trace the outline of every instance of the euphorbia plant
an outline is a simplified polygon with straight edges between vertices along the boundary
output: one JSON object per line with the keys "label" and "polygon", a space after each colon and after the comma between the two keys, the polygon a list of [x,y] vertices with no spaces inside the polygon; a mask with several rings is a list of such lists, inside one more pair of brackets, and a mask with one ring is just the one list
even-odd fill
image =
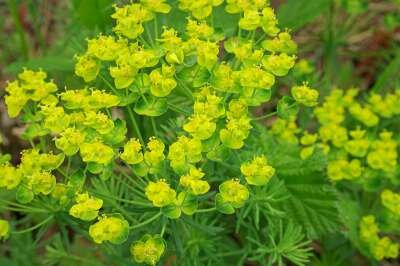
{"label": "euphorbia plant", "polygon": [[[0,237],[33,231],[51,222],[69,226],[78,234],[87,235],[94,243],[104,245],[107,254],[127,260],[126,252],[130,251],[135,261],[155,265],[168,249],[166,260],[176,256],[186,264],[185,249],[195,246],[198,252],[212,253],[207,239],[203,239],[196,230],[206,231],[215,225],[222,226],[225,218],[248,206],[237,216],[235,233],[239,234],[242,226],[246,226],[245,240],[260,228],[260,220],[266,227],[265,234],[269,243],[281,242],[282,246],[253,248],[252,245],[263,245],[260,237],[243,241],[240,248],[229,254],[233,242],[217,248],[217,253],[208,257],[191,257],[195,264],[214,263],[229,255],[244,259],[283,263],[284,258],[300,265],[306,262],[309,256],[301,226],[290,220],[282,220],[282,212],[273,207],[275,201],[282,201],[271,188],[283,189],[274,165],[254,141],[257,137],[258,121],[276,112],[257,118],[252,115],[251,109],[271,100],[273,86],[279,77],[285,76],[295,64],[297,47],[287,30],[281,32],[273,10],[266,1],[191,1],[181,0],[173,4],[160,0],[143,0],[139,2],[115,7],[113,34],[103,34],[88,40],[86,52],[76,55],[75,74],[83,79],[81,88],[60,88],[42,71],[23,70],[17,80],[7,83],[5,100],[10,117],[19,117],[27,126],[22,136],[33,146],[21,153],[21,163],[15,166],[5,160],[1,164],[0,187],[15,191],[16,202],[3,200],[5,208],[23,213],[40,212],[44,217],[42,221],[30,228],[18,230],[11,220],[11,229],[1,221]],[[282,117],[289,117],[296,112],[300,105],[315,106],[319,94],[305,83],[292,88],[293,98],[287,95],[279,102],[277,113]],[[229,30],[215,26],[219,14],[231,14],[235,28]],[[183,12],[187,17],[181,30],[167,23]],[[229,239],[229,234],[218,229],[220,234]],[[117,252],[113,245],[123,244]],[[247,142],[253,133],[253,142]]]}

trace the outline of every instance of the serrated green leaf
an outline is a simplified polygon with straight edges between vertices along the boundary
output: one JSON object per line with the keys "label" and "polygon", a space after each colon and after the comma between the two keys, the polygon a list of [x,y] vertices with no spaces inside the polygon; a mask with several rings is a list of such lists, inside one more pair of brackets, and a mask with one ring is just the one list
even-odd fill
{"label": "serrated green leaf", "polygon": [[314,239],[321,237],[329,233],[336,232],[341,224],[337,207],[337,197],[336,192],[331,185],[311,184],[302,184],[300,180],[298,184],[286,184],[286,187],[292,197],[283,203],[287,214],[290,218],[303,226],[309,238]]}

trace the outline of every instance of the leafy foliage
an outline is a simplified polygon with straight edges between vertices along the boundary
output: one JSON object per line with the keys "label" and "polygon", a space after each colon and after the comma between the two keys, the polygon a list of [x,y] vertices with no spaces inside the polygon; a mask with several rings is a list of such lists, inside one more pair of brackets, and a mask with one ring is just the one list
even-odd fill
{"label": "leafy foliage", "polygon": [[[10,130],[6,114],[0,118],[0,127],[5,120],[5,132],[0,132],[0,186],[12,191],[0,191],[0,242],[0,265],[137,265],[141,262],[160,265],[302,265],[329,266],[395,264],[400,248],[399,237],[398,120],[400,96],[398,92],[382,94],[399,85],[399,49],[395,36],[400,26],[399,0],[377,1],[355,0],[288,0],[276,7],[278,23],[272,10],[260,1],[211,1],[169,0],[113,1],[105,0],[44,2],[29,0],[25,1],[8,1],[0,12],[0,24],[5,34],[0,35],[0,61],[4,62],[3,75],[18,75],[24,68],[47,71],[50,75],[44,80],[18,78],[23,91],[5,104],[18,107],[9,113],[14,117],[21,112],[17,125],[24,128]],[[26,159],[19,149],[30,145],[41,154]],[[133,7],[111,18],[115,9],[112,5]],[[307,88],[292,97],[286,93],[295,86]],[[82,155],[82,139],[92,147]],[[59,165],[51,156],[66,153]],[[72,138],[59,140],[66,135],[64,126],[69,127]],[[80,89],[67,103],[65,94]],[[301,45],[297,46],[290,37],[294,32]],[[154,136],[158,142],[146,145],[147,139]],[[315,110],[318,94],[325,97]],[[89,223],[77,217],[97,217]],[[93,244],[93,239],[105,239],[101,245]],[[72,206],[83,213],[72,216]],[[80,107],[74,109],[71,99],[79,102]],[[358,95],[353,94],[355,85],[361,87]],[[85,62],[74,71],[74,62]],[[56,85],[60,90],[45,94]],[[352,88],[345,90],[331,89],[338,86]],[[120,41],[126,45],[113,50]],[[12,86],[3,93],[9,97]],[[36,93],[48,96],[38,100]],[[96,235],[90,228],[97,225]],[[246,102],[242,107],[236,100]]]}

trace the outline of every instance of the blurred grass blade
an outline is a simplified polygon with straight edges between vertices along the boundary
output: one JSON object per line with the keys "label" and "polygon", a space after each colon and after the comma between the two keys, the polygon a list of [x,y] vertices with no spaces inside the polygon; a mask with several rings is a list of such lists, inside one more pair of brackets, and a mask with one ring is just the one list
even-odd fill
{"label": "blurred grass blade", "polygon": [[400,67],[400,48],[398,48],[395,57],[391,61],[383,70],[377,77],[376,81],[371,91],[378,92],[384,88],[390,88],[391,85],[395,82],[399,80],[399,76],[398,74]]}
{"label": "blurred grass blade", "polygon": [[30,69],[37,70],[41,68],[42,69],[49,72],[56,71],[69,71],[73,70],[74,66],[74,61],[70,57],[54,56],[48,56],[44,57],[31,59],[27,61],[18,61],[11,64],[4,68],[4,72],[10,74],[16,74],[21,71],[24,67]]}
{"label": "blurred grass blade", "polygon": [[332,1],[333,0],[316,0],[312,1],[308,0],[288,0],[286,3],[281,5],[277,12],[277,16],[279,21],[279,25],[283,28],[288,28],[294,31],[298,30],[306,24],[311,22],[317,17],[325,12],[329,7]]}
{"label": "blurred grass blade", "polygon": [[112,5],[113,1],[109,0],[87,0],[83,1],[77,0],[73,0],[73,6],[75,10],[76,19],[84,26],[90,29],[94,29],[97,27],[100,29],[105,30],[107,26],[112,22],[110,16],[113,11]]}

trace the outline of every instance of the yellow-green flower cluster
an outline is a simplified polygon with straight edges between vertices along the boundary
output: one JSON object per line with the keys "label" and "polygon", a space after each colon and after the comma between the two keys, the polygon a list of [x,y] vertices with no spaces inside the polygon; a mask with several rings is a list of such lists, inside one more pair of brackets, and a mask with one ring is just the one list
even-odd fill
{"label": "yellow-green flower cluster", "polygon": [[170,160],[170,164],[174,171],[179,174],[183,174],[187,173],[189,169],[202,159],[202,144],[200,140],[193,138],[189,138],[185,136],[180,136],[177,141],[171,144],[169,148],[168,159]]}
{"label": "yellow-green flower cluster", "polygon": [[0,240],[3,239],[4,239],[4,240],[8,238],[10,231],[10,226],[8,221],[6,220],[0,219]]}
{"label": "yellow-green flower cluster", "polygon": [[213,7],[220,5],[223,1],[224,0],[201,0],[197,1],[185,0],[179,0],[179,8],[183,10],[191,13],[191,15],[197,19],[201,20],[206,18],[211,15]]}
{"label": "yellow-green flower cluster", "polygon": [[400,109],[399,105],[400,99],[400,91],[398,90],[397,90],[393,93],[389,93],[384,96],[375,93],[371,93],[368,99],[368,103],[372,111],[379,116],[383,118],[390,118],[396,115],[400,115]]}
{"label": "yellow-green flower cluster", "polygon": [[[103,61],[110,61],[116,63],[110,65],[109,68],[110,75],[114,78],[114,84],[117,89],[122,89],[131,85],[134,81],[136,76],[140,69],[155,66],[159,60],[159,52],[153,49],[146,49],[137,43],[129,43],[128,40],[123,37],[119,37],[119,39],[114,39],[113,37],[100,35],[98,38],[88,40],[88,47],[86,53],[80,56],[77,56],[77,60],[75,68],[75,74],[83,78],[85,82],[89,82],[95,79],[99,73]],[[123,35],[123,32],[117,31]]]}
{"label": "yellow-green flower cluster", "polygon": [[155,265],[159,261],[165,250],[165,242],[161,236],[157,235],[153,235],[145,234],[140,240],[133,242],[130,248],[130,252],[136,262],[141,263],[145,263],[149,265]]}
{"label": "yellow-green flower cluster", "polygon": [[227,5],[225,9],[229,13],[243,13],[243,17],[239,20],[239,27],[244,30],[251,31],[255,30],[260,27],[262,28],[265,33],[271,36],[275,36],[279,32],[279,28],[277,26],[278,22],[276,18],[275,14],[272,8],[268,6],[269,1],[261,0],[251,0],[247,1],[235,0],[227,0]]}
{"label": "yellow-green flower cluster", "polygon": [[250,195],[249,191],[246,186],[242,185],[237,179],[228,180],[223,182],[219,187],[219,192],[216,196],[216,203],[218,209],[218,205],[223,205],[228,204],[229,207],[233,210],[226,213],[233,213],[234,208],[241,208],[245,203],[248,199]]}
{"label": "yellow-green flower cluster", "polygon": [[313,154],[316,147],[322,148],[325,151],[323,152],[327,152],[329,150],[329,146],[328,146],[321,144],[315,144],[318,138],[318,134],[311,134],[307,132],[304,132],[303,136],[300,139],[300,143],[303,147],[300,152],[300,157],[304,160],[308,158]]}
{"label": "yellow-green flower cluster", "polygon": [[348,136],[348,132],[347,128],[344,127],[339,124],[328,124],[321,126],[319,129],[319,135],[322,142],[326,144],[331,143],[334,147],[341,148],[347,143],[349,137]]}
{"label": "yellow-green flower cluster", "polygon": [[201,179],[203,178],[205,174],[199,169],[192,167],[189,171],[189,173],[180,177],[180,183],[183,187],[188,189],[192,194],[196,195],[200,195],[204,194],[208,192],[210,188],[210,186],[208,182]]}
{"label": "yellow-green flower cluster", "polygon": [[8,113],[10,117],[15,117],[19,115],[21,111],[28,102],[30,100],[46,105],[50,103],[57,103],[57,99],[56,99],[50,94],[57,91],[57,86],[53,81],[47,82],[44,80],[47,78],[47,74],[41,70],[36,72],[31,70],[24,69],[24,71],[18,75],[18,80],[13,81],[8,83],[5,89],[7,94],[5,97],[5,102],[7,106]]}
{"label": "yellow-green flower cluster", "polygon": [[325,97],[324,101],[321,106],[319,106],[314,109],[314,113],[318,121],[322,126],[329,125],[333,124],[338,125],[344,121],[345,117],[345,108],[347,105],[344,100],[347,95],[357,94],[357,90],[350,90],[346,91],[346,95],[344,95],[344,90],[335,89],[326,97]]}
{"label": "yellow-green flower cluster", "polygon": [[298,127],[295,121],[295,117],[291,117],[288,119],[281,119],[279,118],[275,120],[271,128],[271,132],[281,140],[285,142],[294,143],[298,143],[298,140],[296,134],[297,134],[301,131]]}
{"label": "yellow-green flower cluster", "polygon": [[217,96],[213,93],[209,87],[204,87],[198,95],[193,108],[195,113],[188,119],[189,121],[182,127],[185,131],[192,135],[192,137],[201,140],[205,140],[210,138],[214,133],[216,129],[216,125],[217,119],[224,115],[225,111],[222,102],[222,98]]}
{"label": "yellow-green flower cluster", "polygon": [[[278,54],[280,55],[273,54],[264,56],[262,60],[263,67],[268,71],[276,76],[280,76],[279,77],[287,75],[289,71],[295,65],[296,56],[290,56],[285,53]],[[301,99],[306,102],[306,98],[312,101],[315,97],[316,90],[311,90],[307,87],[305,87],[309,90],[304,89],[304,88],[296,90],[296,93],[291,92],[295,95],[298,95],[299,99]]]}
{"label": "yellow-green flower cluster", "polygon": [[243,147],[244,141],[248,136],[252,127],[250,123],[250,119],[248,116],[248,109],[246,105],[243,101],[237,100],[238,101],[232,100],[229,104],[229,110],[227,113],[227,120],[226,127],[220,131],[219,135],[222,143],[227,147],[231,149],[239,149]]}
{"label": "yellow-green flower cluster", "polygon": [[107,164],[111,162],[115,155],[114,151],[111,147],[106,145],[99,141],[94,141],[96,142],[89,143],[85,143],[81,144],[80,149],[80,154],[82,158],[83,161],[86,162],[90,163],[91,162],[101,164]]}
{"label": "yellow-green flower cluster", "polygon": [[392,139],[392,133],[384,131],[379,134],[380,139],[372,141],[371,146],[371,150],[367,156],[367,162],[369,166],[373,169],[380,170],[387,172],[392,172],[396,171],[398,154],[397,149],[398,145],[396,141]]}
{"label": "yellow-green flower cluster", "polygon": [[95,219],[98,215],[99,210],[102,206],[103,205],[103,201],[102,200],[98,198],[92,197],[86,192],[86,193],[77,194],[75,198],[76,204],[75,204],[70,208],[69,213],[72,217],[78,218],[85,221],[90,221]]}
{"label": "yellow-green flower cluster", "polygon": [[300,86],[296,86],[292,87],[291,92],[293,97],[297,102],[306,106],[311,107],[316,106],[319,95],[318,91],[314,89],[311,89],[308,85],[304,84]]}
{"label": "yellow-green flower cluster", "polygon": [[246,180],[248,184],[252,185],[261,186],[266,185],[271,178],[275,173],[275,169],[271,166],[268,163],[267,158],[263,155],[261,156],[255,156],[252,161],[246,162],[241,165],[240,169]]}
{"label": "yellow-green flower cluster", "polygon": [[199,21],[193,20],[189,17],[188,20],[186,27],[186,34],[190,37],[189,42],[200,40],[205,40],[209,39],[213,36],[214,32],[214,28],[210,26],[204,21]]}
{"label": "yellow-green flower cluster", "polygon": [[93,88],[89,89],[91,90],[86,89],[76,90],[68,90],[64,92],[59,94],[64,107],[67,109],[72,110],[80,109],[87,110],[97,110],[114,107],[120,103],[120,99],[116,95],[110,94],[104,91]]}
{"label": "yellow-green flower cluster", "polygon": [[147,197],[152,203],[154,206],[159,207],[163,207],[173,203],[175,201],[176,195],[176,191],[170,187],[170,185],[164,180],[160,180],[156,182],[149,182],[145,190],[145,193]]}
{"label": "yellow-green flower cluster", "polygon": [[165,158],[164,151],[165,147],[164,143],[160,140],[154,137],[152,137],[147,144],[146,150],[143,157],[144,158],[144,162],[148,170],[147,171],[152,174],[158,173],[160,169],[161,164],[164,160]]}
{"label": "yellow-green flower cluster", "polygon": [[167,4],[165,0],[160,1],[150,0],[143,0],[138,3],[134,3],[120,7],[114,6],[115,12],[111,17],[116,20],[116,26],[112,29],[119,35],[124,36],[128,38],[133,39],[137,38],[144,30],[143,23],[149,21],[153,19],[155,15],[154,13],[169,13],[171,7]]}
{"label": "yellow-green flower cluster", "polygon": [[[358,179],[364,173],[375,171],[382,171],[387,174],[391,175],[396,171],[398,154],[397,149],[398,145],[396,140],[392,137],[393,133],[385,131],[368,133],[368,128],[377,126],[380,120],[379,117],[386,118],[392,117],[396,112],[390,111],[391,114],[381,114],[377,112],[378,108],[373,108],[372,102],[376,103],[381,100],[388,99],[387,101],[396,102],[398,92],[388,94],[384,97],[373,93],[368,99],[368,103],[363,105],[356,98],[358,90],[353,88],[346,91],[335,89],[326,97],[322,105],[315,108],[314,113],[320,125],[318,130],[318,134],[311,145],[305,138],[301,143],[304,147],[301,152],[301,157],[304,159],[310,156],[314,151],[314,147],[321,147],[328,155],[329,160],[327,169],[329,178],[333,181],[344,180],[357,180],[363,182],[367,179]],[[348,113],[360,123],[355,123],[350,124],[348,128],[345,125],[345,118]],[[322,143],[316,143],[318,138]],[[275,129],[280,125],[274,125]],[[378,139],[375,135],[379,135]]]}
{"label": "yellow-green flower cluster", "polygon": [[[178,1],[179,8],[190,13],[184,33],[172,28],[164,27],[162,31],[155,28],[154,34],[143,34],[148,22],[154,19],[157,13],[170,13],[171,7],[166,0],[142,0],[120,7],[116,7],[112,17],[115,21],[114,36],[101,34],[87,41],[87,50],[76,57],[75,74],[88,83],[96,84],[96,88],[83,86],[77,89],[67,89],[56,95],[57,87],[52,81],[46,82],[46,73],[26,70],[18,76],[18,80],[8,84],[6,100],[10,116],[15,117],[23,110],[29,123],[25,134],[34,146],[38,141],[34,138],[41,137],[40,151],[55,146],[47,144],[49,134],[60,154],[43,153],[36,149],[23,151],[20,165],[15,167],[8,163],[0,165],[0,186],[9,189],[17,188],[17,200],[28,204],[37,194],[52,195],[52,203],[58,204],[72,216],[85,221],[100,219],[89,227],[89,234],[96,243],[110,242],[118,245],[127,239],[129,232],[129,224],[124,218],[117,215],[99,216],[100,208],[107,210],[109,206],[103,206],[103,200],[90,195],[87,186],[96,182],[84,182],[89,178],[118,178],[120,171],[118,157],[138,176],[148,181],[131,179],[136,185],[148,183],[143,192],[141,188],[135,189],[135,193],[143,193],[153,206],[161,208],[161,213],[171,219],[179,218],[182,212],[190,216],[197,211],[199,196],[208,193],[211,187],[198,163],[206,163],[211,151],[243,148],[252,128],[249,107],[258,106],[269,100],[276,77],[285,76],[295,64],[297,47],[288,31],[280,32],[274,11],[266,0],[227,0],[226,11],[230,13],[240,13],[238,37],[228,38],[211,26],[213,8],[222,4],[223,0]],[[193,114],[182,118],[184,133],[178,131],[176,140],[167,146],[170,136],[158,139],[152,136],[145,145],[142,134],[148,137],[147,118],[139,117],[140,125],[137,125],[136,115],[156,116],[162,114],[170,108],[179,113],[186,115],[186,109],[179,105],[188,101],[193,104]],[[216,209],[223,213],[231,214],[244,205],[250,196],[249,189],[236,179],[222,181],[216,199]],[[162,237],[146,235],[140,240],[132,244],[131,253],[137,262],[155,265],[165,251],[165,245]],[[267,184],[276,171],[268,162],[265,156],[257,156],[241,165],[241,171],[248,184],[259,186]],[[304,89],[295,95],[298,102],[311,106],[317,101],[311,90]],[[125,140],[128,130],[122,116],[129,114],[136,138]],[[287,122],[283,136],[290,138],[298,132],[294,122]],[[259,33],[274,39],[254,41]],[[179,183],[170,179],[173,174],[180,176]],[[242,30],[254,31],[243,38]],[[65,156],[69,157],[64,169],[63,163]],[[126,108],[125,113],[112,108]],[[58,168],[57,177],[51,172]],[[0,238],[3,231],[0,222]],[[154,20],[154,28],[159,24]],[[101,86],[107,86],[108,92]],[[152,126],[158,126],[152,120]],[[258,32],[259,27],[265,32]]]}
{"label": "yellow-green flower cluster", "polygon": [[[21,91],[39,107],[29,108],[25,110],[32,122],[26,131],[29,139],[48,134],[55,135],[54,143],[56,147],[68,156],[72,156],[79,152],[84,162],[95,164],[109,164],[115,157],[114,145],[122,142],[125,137],[126,130],[124,122],[118,124],[99,110],[120,106],[120,97],[95,88],[76,90],[68,90],[58,95],[53,94],[58,89],[53,82],[45,82],[46,74],[42,71],[35,72],[25,69],[19,76],[19,81],[14,81],[10,87]],[[33,176],[29,180],[24,177],[25,183],[29,185],[19,195],[27,195],[26,191],[34,189],[38,193],[48,194],[53,186],[54,177],[47,173],[36,173],[34,176],[31,170],[29,173],[22,173],[23,176]],[[20,105],[18,114],[26,103],[23,96],[18,96]],[[39,191],[37,185],[47,182],[47,189]],[[98,51],[98,57],[107,58],[106,51]],[[7,177],[13,169],[8,166],[4,171]],[[110,43],[109,39],[105,40],[105,36],[100,36],[101,42]],[[18,182],[20,174],[16,173],[13,181]],[[50,171],[36,166],[37,171]],[[93,43],[90,44],[91,50],[93,50]],[[10,111],[15,107],[8,106]],[[25,159],[29,157],[26,152]],[[32,152],[29,156],[34,156]]]}
{"label": "yellow-green flower cluster", "polygon": [[129,224],[124,218],[117,216],[104,216],[99,218],[99,221],[89,227],[89,234],[95,243],[101,244],[106,241],[107,241],[113,244],[120,244],[126,241],[128,237],[129,233]]}
{"label": "yellow-green flower cluster", "polygon": [[344,147],[346,151],[350,154],[355,157],[365,157],[368,151],[369,147],[371,143],[370,142],[366,137],[365,139],[366,130],[357,129],[349,132],[352,139],[347,141]]}
{"label": "yellow-green flower cluster", "polygon": [[41,109],[39,113],[43,116],[43,128],[48,130],[51,132],[55,133],[59,133],[68,128],[69,125],[71,121],[71,117],[67,114],[65,113],[63,108],[62,107],[54,106],[41,106]]}
{"label": "yellow-green flower cluster", "polygon": [[363,107],[359,104],[358,103],[354,103],[353,105],[349,107],[349,112],[353,117],[361,122],[366,126],[368,127],[372,127],[376,126],[379,122],[379,117],[372,112],[368,107]]}
{"label": "yellow-green flower cluster", "polygon": [[120,157],[125,163],[130,164],[137,164],[142,162],[143,158],[142,147],[140,143],[137,139],[130,139],[124,146],[124,150]]}
{"label": "yellow-green flower cluster", "polygon": [[349,180],[353,180],[361,176],[362,170],[361,161],[357,159],[352,159],[354,160],[349,161],[345,159],[339,159],[331,161],[328,163],[327,172],[328,176],[331,181]]}
{"label": "yellow-green flower cluster", "polygon": [[278,34],[275,38],[271,39],[264,40],[262,43],[262,47],[268,51],[272,53],[276,53],[295,54],[297,51],[297,44],[293,41],[291,36],[289,32],[285,31],[283,31]]}
{"label": "yellow-green flower cluster", "polygon": [[394,192],[388,189],[385,189],[381,194],[381,201],[383,206],[387,209],[396,217],[400,217],[400,194]]}
{"label": "yellow-green flower cluster", "polygon": [[173,77],[175,73],[175,69],[173,65],[169,66],[165,64],[163,64],[161,68],[162,69],[155,69],[151,72],[149,76],[151,84],[151,88],[150,89],[152,94],[157,97],[164,97],[168,96],[171,92],[177,85],[177,83]]}
{"label": "yellow-green flower cluster", "polygon": [[81,145],[84,143],[85,139],[85,133],[81,131],[71,127],[72,128],[66,128],[59,136],[55,141],[55,144],[58,149],[65,153],[65,155],[70,156],[74,155],[75,154],[79,151]]}
{"label": "yellow-green flower cluster", "polygon": [[96,60],[97,59],[93,57],[88,54],[86,54],[79,56],[75,56],[76,61],[75,70],[75,74],[78,76],[83,78],[85,82],[89,82],[95,80],[100,70],[100,65],[101,67],[100,61]]}
{"label": "yellow-green flower cluster", "polygon": [[175,64],[182,64],[184,60],[185,54],[187,51],[187,46],[182,39],[178,36],[178,32],[174,29],[165,27],[162,32],[161,37],[158,41],[160,42],[165,51],[165,59],[168,63],[172,65]]}
{"label": "yellow-green flower cluster", "polygon": [[22,172],[21,170],[10,165],[9,163],[4,163],[6,164],[0,165],[0,188],[5,188],[9,190],[11,190],[15,188],[20,184],[22,177]]}
{"label": "yellow-green flower cluster", "polygon": [[378,260],[382,260],[385,258],[397,258],[399,251],[399,244],[394,242],[387,236],[380,238],[378,234],[379,232],[379,228],[377,224],[373,215],[369,215],[363,217],[360,222],[360,237],[363,242],[367,245],[370,252],[374,258]]}
{"label": "yellow-green flower cluster", "polygon": [[30,202],[37,194],[47,195],[51,193],[55,187],[56,183],[56,177],[50,172],[53,170],[58,168],[64,161],[64,154],[55,155],[51,153],[41,153],[36,149],[32,149],[29,150],[22,151],[21,162],[17,167],[15,167],[7,163],[0,166],[0,187],[4,187],[8,189],[12,189],[17,188],[16,196],[18,201],[25,203]]}
{"label": "yellow-green flower cluster", "polygon": [[165,146],[163,142],[155,137],[151,137],[147,144],[146,149],[143,149],[141,143],[136,139],[130,139],[124,146],[124,150],[120,157],[124,162],[130,165],[133,165],[133,169],[135,170],[137,175],[142,176],[149,174],[156,174],[160,171],[162,167],[162,163],[165,158],[164,152]]}

